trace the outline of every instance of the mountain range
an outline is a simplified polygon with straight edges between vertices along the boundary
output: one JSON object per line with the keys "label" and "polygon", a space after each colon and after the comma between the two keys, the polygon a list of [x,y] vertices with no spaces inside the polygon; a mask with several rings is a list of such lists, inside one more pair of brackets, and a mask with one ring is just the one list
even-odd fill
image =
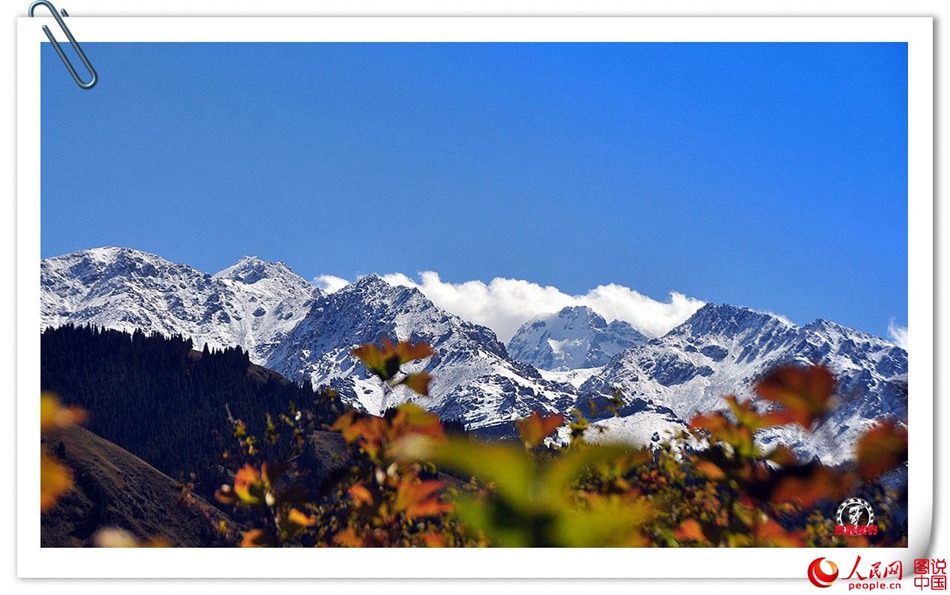
{"label": "mountain range", "polygon": [[[722,409],[725,393],[751,399],[754,380],[777,365],[790,362],[820,362],[837,374],[839,408],[810,435],[785,426],[760,435],[760,441],[787,443],[803,455],[834,464],[851,458],[855,437],[878,417],[893,416],[906,421],[907,352],[886,340],[821,319],[800,327],[778,316],[726,304],[706,304],[690,318],[661,337],[651,338],[625,321],[608,321],[588,307],[574,307],[527,321],[506,346],[494,332],[437,307],[417,289],[390,284],[375,275],[366,276],[334,293],[323,293],[284,265],[248,257],[213,275],[139,251],[123,248],[98,248],[45,259],[41,268],[43,328],[69,323],[182,336],[215,347],[242,346],[253,361],[297,381],[336,388],[343,399],[375,414],[410,399],[448,419],[458,421],[478,435],[512,436],[514,421],[536,411],[568,415],[576,406],[593,422],[589,439],[656,442],[681,429],[694,413]],[[415,365],[433,375],[429,398],[402,389],[386,390],[349,352],[354,346],[386,338],[430,343],[436,355]],[[616,393],[622,401],[616,416],[606,407]]]}

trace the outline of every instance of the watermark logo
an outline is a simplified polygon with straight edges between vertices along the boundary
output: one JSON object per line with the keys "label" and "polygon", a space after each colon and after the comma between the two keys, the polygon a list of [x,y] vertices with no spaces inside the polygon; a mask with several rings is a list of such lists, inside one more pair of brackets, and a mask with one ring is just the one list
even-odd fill
{"label": "watermark logo", "polygon": [[824,588],[830,587],[833,582],[838,578],[838,566],[832,561],[827,559],[827,564],[831,567],[831,572],[825,572],[821,564],[827,558],[821,557],[816,559],[809,565],[807,575],[812,584],[817,587]]}
{"label": "watermark logo", "polygon": [[837,510],[835,534],[848,536],[867,535],[876,535],[878,531],[877,525],[874,524],[875,515],[872,506],[865,499],[853,497],[843,501]]}
{"label": "watermark logo", "polygon": [[[813,560],[808,567],[807,577],[813,585],[820,588],[827,588],[837,581],[839,584],[846,585],[848,591],[857,590],[891,590],[900,589],[903,576],[903,561],[896,560],[889,563],[878,561],[862,563],[862,557],[857,555],[850,573],[845,576],[843,572],[839,575],[839,568],[835,563],[823,557]],[[945,575],[929,577],[915,576],[915,585],[931,586],[935,589],[946,589]],[[924,572],[931,570],[928,560],[920,560],[920,565],[915,560],[915,573],[919,571]],[[941,560],[939,564],[935,563],[933,567],[934,574],[946,571],[946,562]]]}

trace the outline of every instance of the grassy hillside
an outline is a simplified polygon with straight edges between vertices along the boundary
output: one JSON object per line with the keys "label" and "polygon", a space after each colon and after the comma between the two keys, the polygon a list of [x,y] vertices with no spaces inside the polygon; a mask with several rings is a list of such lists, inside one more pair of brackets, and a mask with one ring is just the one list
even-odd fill
{"label": "grassy hillside", "polygon": [[237,528],[228,516],[199,497],[183,493],[180,484],[139,458],[82,427],[74,426],[44,435],[44,444],[56,452],[72,471],[75,479],[75,488],[61,497],[55,507],[41,516],[41,543],[43,547],[71,547],[91,545],[98,530],[112,528],[124,530],[140,541],[160,539],[169,545],[179,547],[225,546],[234,544],[218,526],[223,522],[232,535]]}

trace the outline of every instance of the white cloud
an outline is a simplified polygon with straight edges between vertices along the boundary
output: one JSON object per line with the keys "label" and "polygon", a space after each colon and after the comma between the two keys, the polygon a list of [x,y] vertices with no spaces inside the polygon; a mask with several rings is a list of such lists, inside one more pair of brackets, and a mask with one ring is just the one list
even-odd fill
{"label": "white cloud", "polygon": [[543,286],[524,280],[496,278],[487,284],[481,281],[454,283],[443,282],[437,272],[421,272],[419,282],[401,273],[384,275],[383,279],[392,284],[414,287],[421,291],[438,306],[469,321],[486,326],[494,330],[501,340],[507,342],[524,322],[540,314],[554,313],[567,306],[587,305],[610,321],[618,319],[630,322],[634,327],[650,336],[660,336],[684,321],[705,303],[673,291],[668,302],[659,302],[626,287],[614,284],[599,286],[582,295],[569,295],[552,286]]}
{"label": "white cloud", "polygon": [[319,275],[313,279],[312,283],[326,293],[334,293],[350,283],[345,279],[331,275]]}
{"label": "white cloud", "polygon": [[906,350],[908,347],[908,329],[895,323],[895,319],[892,318],[889,323],[888,328],[888,334],[892,341],[900,347]]}
{"label": "white cloud", "polygon": [[645,334],[652,336],[660,336],[682,323],[704,305],[703,301],[688,297],[677,292],[671,292],[669,302],[656,301],[629,288],[615,284],[610,284],[597,287],[584,295],[576,297],[581,305],[587,305],[610,321],[619,319],[626,321]]}

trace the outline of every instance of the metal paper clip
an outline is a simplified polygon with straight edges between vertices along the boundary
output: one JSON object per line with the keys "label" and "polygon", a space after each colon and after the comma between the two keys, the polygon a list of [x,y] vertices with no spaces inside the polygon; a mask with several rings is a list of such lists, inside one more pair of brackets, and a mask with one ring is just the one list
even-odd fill
{"label": "metal paper clip", "polygon": [[[65,34],[84,65],[93,78],[88,82],[82,81],[67,56],[46,25],[41,26],[44,32],[77,84],[84,89],[91,89],[97,82],[98,78],[96,72],[78,43],[53,5],[48,0],[37,0],[29,6],[29,16],[32,17],[37,6],[42,5],[48,8],[54,18]],[[63,16],[68,16],[65,10],[62,11]]]}

